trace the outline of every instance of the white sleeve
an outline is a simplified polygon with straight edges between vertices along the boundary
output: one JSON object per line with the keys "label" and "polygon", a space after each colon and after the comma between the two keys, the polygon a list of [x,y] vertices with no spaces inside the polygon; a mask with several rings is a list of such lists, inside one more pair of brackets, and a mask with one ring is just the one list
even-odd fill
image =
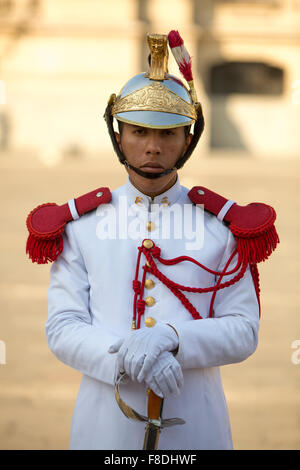
{"label": "white sleeve", "polygon": [[[203,368],[224,365],[243,361],[256,350],[258,340],[259,318],[259,306],[251,273],[248,267],[244,277],[236,283],[217,292],[214,304],[214,318],[207,318],[174,324],[179,336],[179,351],[176,357],[183,368]],[[222,270],[236,246],[236,242],[229,231],[227,246],[218,271]],[[235,255],[228,270],[234,267],[238,261]],[[224,283],[235,275],[222,277]]]}
{"label": "white sleeve", "polygon": [[116,355],[107,353],[109,346],[118,340],[119,336],[113,331],[103,327],[93,325],[93,319],[89,309],[89,284],[87,271],[72,229],[73,222],[67,224],[64,236],[64,248],[57,260],[52,264],[50,272],[50,284],[48,294],[48,319],[45,326],[45,330],[49,348],[59,360],[84,374],[113,385],[114,380]]}

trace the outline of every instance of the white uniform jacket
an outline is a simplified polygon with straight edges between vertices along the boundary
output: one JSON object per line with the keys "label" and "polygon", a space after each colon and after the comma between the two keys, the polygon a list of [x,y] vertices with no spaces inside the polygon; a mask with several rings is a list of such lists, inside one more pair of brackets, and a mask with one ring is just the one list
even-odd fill
{"label": "white uniform jacket", "polygon": [[[64,236],[64,250],[51,267],[49,294],[49,315],[46,325],[46,335],[50,349],[60,360],[83,374],[72,422],[70,448],[75,449],[142,449],[145,424],[127,419],[120,410],[114,396],[114,383],[116,355],[108,353],[109,346],[129,333],[131,327],[134,295],[132,284],[135,274],[138,247],[145,238],[150,238],[161,250],[161,257],[168,259],[184,255],[190,256],[215,271],[221,271],[235,247],[235,240],[227,227],[215,217],[190,201],[187,188],[180,185],[179,180],[169,190],[153,199],[139,192],[128,179],[124,185],[112,192],[112,201],[67,224]],[[211,294],[184,293],[204,319],[195,320],[182,304],[162,282],[152,275],[146,275],[155,282],[151,289],[144,289],[144,298],[151,296],[155,304],[146,307],[144,317],[152,316],[157,321],[167,322],[175,326],[178,332],[180,345],[177,358],[183,370],[184,382],[180,396],[164,399],[163,418],[181,417],[187,424],[162,429],[158,449],[232,449],[232,441],[228,413],[220,376],[219,366],[242,361],[256,350],[259,324],[259,306],[250,271],[246,270],[245,276],[237,283],[218,292],[215,299],[213,318],[207,318]],[[156,264],[166,276],[183,286],[206,287],[216,284],[216,276],[187,261],[171,266]],[[122,399],[140,413],[146,415],[147,398],[145,384],[130,382],[120,387]],[[139,276],[141,281],[145,258],[142,254]],[[150,219],[153,223],[151,233],[146,228]],[[143,318],[141,327],[145,327]]]}

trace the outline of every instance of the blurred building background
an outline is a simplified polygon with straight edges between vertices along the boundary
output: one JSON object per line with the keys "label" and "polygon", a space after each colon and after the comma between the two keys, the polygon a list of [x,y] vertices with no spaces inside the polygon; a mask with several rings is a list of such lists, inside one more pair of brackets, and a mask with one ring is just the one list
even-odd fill
{"label": "blurred building background", "polygon": [[[147,68],[146,32],[168,33],[172,29],[179,29],[192,56],[198,96],[203,105],[206,121],[206,129],[193,156],[180,172],[180,182],[187,187],[201,184],[243,205],[253,201],[263,201],[275,207],[280,244],[268,262],[260,264],[262,317],[258,350],[247,361],[222,367],[221,371],[231,419],[235,449],[300,449],[300,292],[299,197],[300,175],[300,0],[110,0],[0,0],[0,198],[1,204],[0,243],[0,449],[67,449],[69,442],[69,430],[81,375],[57,360],[48,348],[44,332],[47,315],[47,295],[50,265],[33,265],[25,253],[27,235],[26,216],[36,206],[45,202],[63,203],[100,186],[107,186],[112,190],[125,183],[126,173],[113,152],[102,116],[110,93],[116,93],[131,76]],[[169,65],[170,72],[180,75],[171,55]]]}
{"label": "blurred building background", "polygon": [[[286,157],[298,159],[300,150],[298,129],[300,101],[300,0],[113,0],[109,3],[105,0],[0,0],[0,151],[34,156],[52,165],[65,156],[86,157],[109,156],[111,147],[102,116],[110,93],[117,92],[130,76],[146,69],[147,50],[145,36],[147,32],[168,33],[170,29],[179,29],[193,58],[193,66],[199,97],[203,104],[206,118],[206,132],[198,151],[209,155],[221,151],[255,155],[262,158]],[[171,57],[170,72],[178,74],[177,66]]]}

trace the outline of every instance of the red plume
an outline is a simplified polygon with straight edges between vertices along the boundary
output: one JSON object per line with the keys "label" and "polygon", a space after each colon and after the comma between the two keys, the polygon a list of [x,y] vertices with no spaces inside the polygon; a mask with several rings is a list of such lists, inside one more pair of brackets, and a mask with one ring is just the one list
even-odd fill
{"label": "red plume", "polygon": [[172,30],[168,35],[169,45],[171,49],[175,59],[179,67],[179,69],[186,81],[189,82],[193,81],[193,77],[191,65],[191,58],[187,50],[184,45],[184,42],[180,35],[178,31]]}

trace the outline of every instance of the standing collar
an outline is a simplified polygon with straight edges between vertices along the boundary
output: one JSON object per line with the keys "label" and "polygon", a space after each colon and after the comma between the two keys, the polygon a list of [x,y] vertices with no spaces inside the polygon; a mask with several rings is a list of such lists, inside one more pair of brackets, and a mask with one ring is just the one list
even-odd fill
{"label": "standing collar", "polygon": [[133,203],[140,207],[145,206],[143,207],[149,208],[150,204],[157,204],[166,207],[170,206],[176,202],[179,198],[181,194],[181,187],[178,176],[173,186],[163,193],[153,198],[143,193],[136,188],[131,182],[128,175],[126,185],[126,191],[128,199],[128,204],[130,207]]}

